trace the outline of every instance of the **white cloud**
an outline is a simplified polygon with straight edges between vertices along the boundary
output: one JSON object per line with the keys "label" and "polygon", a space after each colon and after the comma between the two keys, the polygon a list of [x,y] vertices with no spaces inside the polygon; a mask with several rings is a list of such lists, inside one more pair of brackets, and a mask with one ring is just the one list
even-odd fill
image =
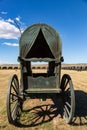
{"label": "white cloud", "polygon": [[17,21],[20,21],[21,17],[19,16],[15,18]]}
{"label": "white cloud", "polygon": [[19,29],[14,25],[9,22],[13,22],[9,17],[8,21],[6,20],[0,19],[0,38],[9,39],[18,39],[18,38],[20,35]]}
{"label": "white cloud", "polygon": [[2,44],[9,46],[11,46],[16,47],[20,45],[17,43],[11,43],[5,42]]}
{"label": "white cloud", "polygon": [[0,13],[1,14],[7,14],[7,12],[3,11],[1,12]]}
{"label": "white cloud", "polygon": [[5,20],[10,23],[14,23],[14,19],[13,21],[10,17],[9,19]]}
{"label": "white cloud", "polygon": [[[0,38],[7,39],[18,39],[19,38],[21,34],[19,33],[23,33],[23,32],[26,27],[24,23],[20,21],[22,20],[19,20],[22,18],[19,16],[13,19],[10,18],[6,19],[6,20],[1,17],[0,18]],[[7,12],[0,12],[0,13],[4,13],[4,14]]]}

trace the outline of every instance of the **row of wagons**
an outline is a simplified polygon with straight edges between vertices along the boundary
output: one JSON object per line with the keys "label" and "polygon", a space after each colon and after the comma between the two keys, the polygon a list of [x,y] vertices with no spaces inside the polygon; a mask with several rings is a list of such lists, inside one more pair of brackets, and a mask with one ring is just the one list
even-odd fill
{"label": "row of wagons", "polygon": [[[0,69],[3,69],[1,70],[6,69],[20,69],[20,67],[18,66],[0,66]],[[41,66],[32,66],[32,69],[47,69],[47,66],[39,67]]]}
{"label": "row of wagons", "polygon": [[70,70],[83,71],[87,71],[87,66],[65,66],[67,67],[62,67],[62,69],[66,70]]}
{"label": "row of wagons", "polygon": [[[62,66],[62,69],[67,70],[72,70],[83,71],[87,71],[87,66]],[[0,69],[3,69],[1,70],[6,69],[20,69],[20,66],[0,66]],[[47,69],[47,66],[32,66],[32,69]]]}
{"label": "row of wagons", "polygon": [[18,66],[0,66],[0,70],[1,68],[2,70],[5,69],[20,69],[20,67]]}

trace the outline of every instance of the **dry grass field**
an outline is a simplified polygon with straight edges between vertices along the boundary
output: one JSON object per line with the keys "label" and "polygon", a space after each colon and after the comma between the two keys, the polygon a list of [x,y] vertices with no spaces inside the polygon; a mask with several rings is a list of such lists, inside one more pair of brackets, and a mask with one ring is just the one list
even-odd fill
{"label": "dry grass field", "polygon": [[[75,115],[73,119],[73,121],[71,125],[66,124],[65,120],[61,118],[61,116],[59,114],[54,116],[52,118],[48,119],[49,118],[51,113],[49,113],[49,116],[45,118],[42,122],[42,120],[40,117],[40,121],[38,117],[39,122],[34,126],[32,127],[27,124],[30,123],[30,120],[33,115],[32,114],[34,110],[34,113],[37,112],[37,108],[38,108],[38,111],[41,111],[41,109],[44,113],[45,109],[46,109],[50,107],[53,103],[51,100],[44,101],[42,102],[36,99],[34,100],[29,100],[25,101],[24,108],[26,111],[22,113],[21,117],[21,121],[23,125],[19,126],[19,127],[11,125],[8,122],[6,112],[6,99],[8,87],[8,84],[10,80],[11,75],[15,73],[18,75],[18,76],[20,80],[20,71],[18,70],[0,70],[0,130],[35,130],[87,130],[87,71],[83,71],[63,70],[62,71],[61,77],[64,73],[69,73],[72,78],[72,79],[74,86],[76,98],[76,106]],[[29,108],[32,107],[34,108],[32,109],[31,110],[30,114],[29,112]],[[38,107],[36,107],[37,105]],[[42,114],[41,116],[43,116]]]}

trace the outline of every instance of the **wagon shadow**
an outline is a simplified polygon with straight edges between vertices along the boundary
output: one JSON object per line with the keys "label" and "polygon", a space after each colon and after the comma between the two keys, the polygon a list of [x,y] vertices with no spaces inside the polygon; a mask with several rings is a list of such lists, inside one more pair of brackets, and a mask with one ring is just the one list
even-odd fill
{"label": "wagon shadow", "polygon": [[72,125],[77,126],[81,125],[79,126],[87,125],[87,93],[83,91],[77,90],[75,92],[75,96],[76,104],[75,113],[72,123]]}
{"label": "wagon shadow", "polygon": [[61,99],[59,96],[58,100],[54,99],[52,99],[54,104],[48,104],[37,106],[27,110],[24,110],[22,113],[23,117],[22,119],[22,115],[19,120],[19,121],[16,122],[18,123],[14,124],[18,127],[33,127],[43,124],[47,122],[49,122],[59,115],[62,119],[62,106],[61,102],[62,104]]}
{"label": "wagon shadow", "polygon": [[[54,104],[49,104],[41,105],[34,107],[30,109],[25,110],[22,112],[22,116],[21,117],[15,125],[18,127],[33,127],[43,124],[47,122],[49,122],[59,115],[62,119],[63,117],[62,118],[63,112],[63,106],[61,96],[59,96],[58,99],[52,99],[53,103]],[[69,125],[76,126],[82,126],[87,125],[87,93],[83,92],[85,91],[75,90],[75,94],[76,104],[75,113],[72,123]]]}

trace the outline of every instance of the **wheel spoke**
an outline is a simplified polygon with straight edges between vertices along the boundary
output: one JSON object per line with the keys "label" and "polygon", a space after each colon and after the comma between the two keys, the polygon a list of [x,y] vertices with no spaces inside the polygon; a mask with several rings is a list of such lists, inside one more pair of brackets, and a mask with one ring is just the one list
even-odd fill
{"label": "wheel spoke", "polygon": [[18,88],[18,84],[16,79],[14,79],[14,84],[16,87],[17,90]]}
{"label": "wheel spoke", "polygon": [[18,96],[12,93],[11,93],[10,97],[11,95],[10,100],[13,100],[9,103],[13,104],[11,103],[18,101]]}
{"label": "wheel spoke", "polygon": [[22,99],[17,95],[16,95],[13,93],[10,94],[16,97]]}
{"label": "wheel spoke", "polygon": [[69,80],[66,80],[64,88],[66,89],[67,86],[69,82]]}
{"label": "wheel spoke", "polygon": [[68,91],[70,91],[70,87],[66,87],[65,89],[66,93]]}
{"label": "wheel spoke", "polygon": [[67,113],[65,107],[64,109],[64,117],[67,118],[68,118]]}
{"label": "wheel spoke", "polygon": [[63,106],[65,106],[65,110],[66,110],[68,117],[70,113],[66,105]]}
{"label": "wheel spoke", "polygon": [[18,100],[19,99],[15,99],[11,101],[10,100],[10,104],[12,104]]}
{"label": "wheel spoke", "polygon": [[12,87],[16,93],[17,95],[18,93],[18,92],[12,83]]}
{"label": "wheel spoke", "polygon": [[11,111],[12,115],[13,119],[14,118],[17,112],[18,104],[18,102],[17,102]]}
{"label": "wheel spoke", "polygon": [[67,102],[65,102],[66,105],[70,108],[71,108],[71,105]]}
{"label": "wheel spoke", "polygon": [[13,100],[15,101],[10,102],[10,104],[12,104],[18,100]]}

